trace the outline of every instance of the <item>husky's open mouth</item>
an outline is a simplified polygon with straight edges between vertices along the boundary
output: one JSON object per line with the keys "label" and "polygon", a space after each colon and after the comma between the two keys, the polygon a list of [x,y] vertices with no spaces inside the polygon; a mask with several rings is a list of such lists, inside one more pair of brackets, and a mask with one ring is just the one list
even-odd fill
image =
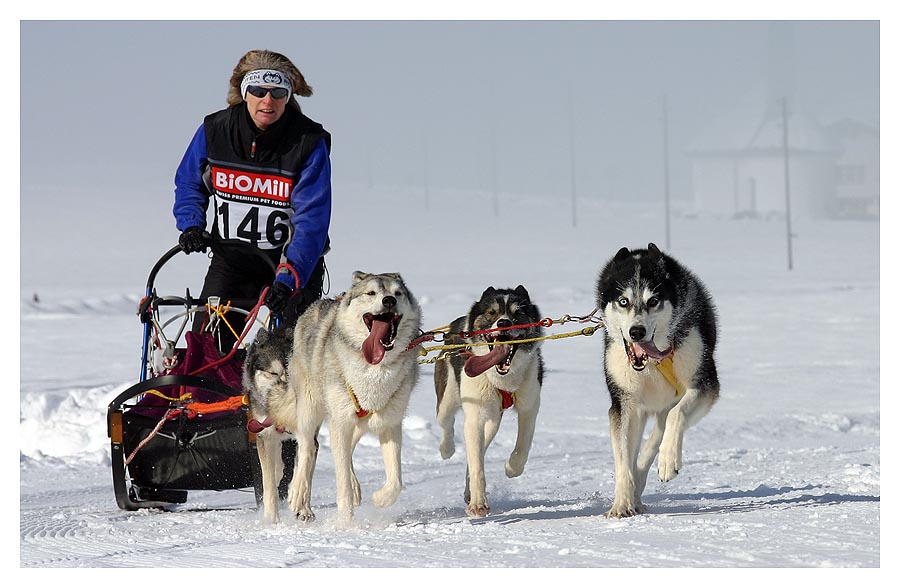
{"label": "husky's open mouth", "polygon": [[362,318],[370,333],[363,344],[362,351],[367,362],[373,365],[378,364],[384,357],[386,351],[393,349],[402,315],[391,313],[375,314],[367,313]]}
{"label": "husky's open mouth", "polygon": [[518,348],[516,344],[508,344],[506,342],[524,339],[524,331],[519,335],[511,336],[506,333],[491,333],[485,336],[490,351],[487,355],[473,356],[468,359],[465,365],[466,374],[470,377],[476,377],[491,367],[495,367],[498,374],[504,375],[509,372],[514,357]]}
{"label": "husky's open mouth", "polygon": [[671,347],[665,351],[661,351],[656,347],[652,341],[641,343],[632,343],[622,338],[626,353],[633,369],[637,371],[642,371],[646,366],[648,359],[652,359],[659,361],[668,356],[671,352]]}

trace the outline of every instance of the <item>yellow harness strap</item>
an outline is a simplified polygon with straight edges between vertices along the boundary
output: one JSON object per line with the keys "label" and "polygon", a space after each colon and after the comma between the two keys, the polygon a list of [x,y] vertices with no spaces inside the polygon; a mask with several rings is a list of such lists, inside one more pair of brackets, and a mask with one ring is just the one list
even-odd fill
{"label": "yellow harness strap", "polygon": [[364,419],[371,415],[372,411],[364,410],[360,405],[357,397],[351,386],[347,382],[346,386],[355,409],[356,416],[360,419]]}
{"label": "yellow harness strap", "polygon": [[657,364],[656,365],[657,368],[664,377],[674,388],[676,397],[680,396],[681,394],[685,393],[686,389],[684,385],[677,379],[674,372],[672,355],[669,355]]}

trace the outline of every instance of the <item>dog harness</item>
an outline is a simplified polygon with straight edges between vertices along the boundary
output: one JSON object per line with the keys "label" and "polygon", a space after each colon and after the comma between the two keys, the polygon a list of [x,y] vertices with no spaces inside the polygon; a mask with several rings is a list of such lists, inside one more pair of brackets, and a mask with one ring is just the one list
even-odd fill
{"label": "dog harness", "polygon": [[686,387],[678,380],[674,372],[673,361],[673,353],[671,353],[655,365],[666,380],[672,385],[675,390],[675,396],[678,397],[686,391]]}
{"label": "dog harness", "polygon": [[359,403],[358,399],[354,391],[351,386],[347,382],[346,386],[352,402],[354,406],[356,416],[361,420],[366,418],[371,415],[371,411],[366,410],[361,407]]}

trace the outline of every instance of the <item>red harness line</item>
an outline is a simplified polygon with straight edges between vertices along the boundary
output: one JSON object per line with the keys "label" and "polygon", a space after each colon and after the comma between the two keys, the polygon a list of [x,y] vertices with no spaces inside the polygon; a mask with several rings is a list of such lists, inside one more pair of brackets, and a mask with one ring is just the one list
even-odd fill
{"label": "red harness line", "polygon": [[519,329],[524,329],[536,326],[550,327],[555,323],[550,317],[537,322],[525,324],[517,324],[506,327],[499,327],[470,332],[464,331],[453,333],[439,331],[432,331],[426,332],[411,341],[405,350],[410,350],[422,343],[429,341],[433,341],[436,335],[440,333],[446,337],[448,335],[458,335],[462,338],[469,338],[473,336],[492,332]]}

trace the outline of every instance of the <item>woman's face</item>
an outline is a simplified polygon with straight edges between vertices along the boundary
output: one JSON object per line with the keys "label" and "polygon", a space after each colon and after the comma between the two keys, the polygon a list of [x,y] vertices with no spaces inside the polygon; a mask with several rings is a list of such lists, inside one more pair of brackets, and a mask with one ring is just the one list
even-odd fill
{"label": "woman's face", "polygon": [[[279,99],[273,98],[272,93],[267,91],[262,98],[255,97],[250,91],[246,91],[245,99],[249,113],[255,124],[260,130],[264,131],[271,125],[278,121],[285,111],[288,96]],[[262,88],[269,88],[265,86],[259,86]]]}

